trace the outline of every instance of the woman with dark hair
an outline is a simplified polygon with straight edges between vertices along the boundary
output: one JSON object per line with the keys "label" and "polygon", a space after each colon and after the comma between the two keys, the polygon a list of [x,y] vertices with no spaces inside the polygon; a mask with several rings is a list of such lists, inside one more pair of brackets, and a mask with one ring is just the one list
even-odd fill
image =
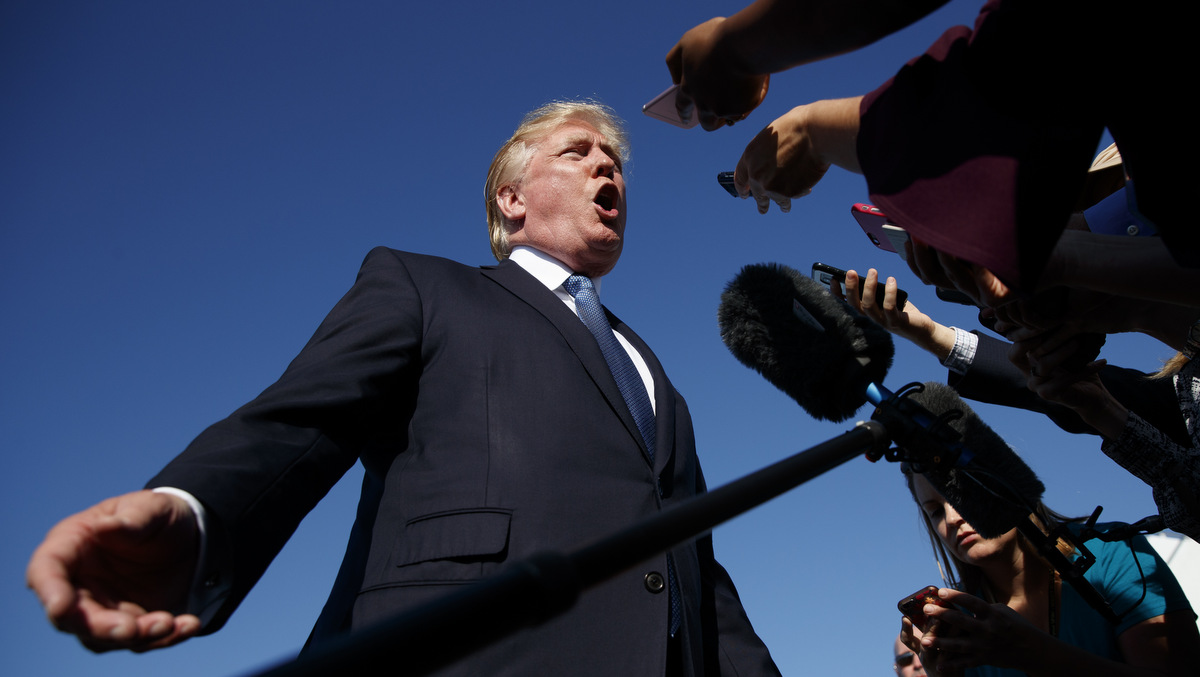
{"label": "woman with dark hair", "polygon": [[[1083,542],[1097,559],[1084,576],[1119,616],[1114,624],[1088,605],[1072,586],[1064,584],[1057,572],[1016,528],[994,539],[983,539],[923,475],[906,473],[906,479],[930,537],[946,587],[938,591],[944,606],[927,605],[923,608],[930,620],[922,630],[904,618],[901,640],[917,653],[931,676],[970,675],[1195,675],[1200,661],[1200,639],[1193,611],[1171,571],[1141,535],[1112,543],[1095,538]],[[1078,535],[1077,523],[1050,510],[1039,500],[1031,507],[1034,520],[1047,534],[1061,523]],[[950,424],[966,434],[963,442],[970,448],[972,435],[994,434],[960,401],[965,417]],[[947,386],[930,382],[925,389],[948,390]],[[1102,533],[1112,525],[1100,524],[1095,528]]]}

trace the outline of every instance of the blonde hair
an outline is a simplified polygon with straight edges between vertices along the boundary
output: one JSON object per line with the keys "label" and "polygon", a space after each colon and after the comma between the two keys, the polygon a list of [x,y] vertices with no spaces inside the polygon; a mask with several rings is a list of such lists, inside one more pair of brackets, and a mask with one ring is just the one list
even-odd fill
{"label": "blonde hair", "polygon": [[1187,365],[1190,360],[1184,353],[1180,352],[1165,361],[1162,368],[1157,372],[1146,377],[1149,379],[1163,379],[1172,377],[1177,374]]}
{"label": "blonde hair", "polygon": [[613,149],[622,164],[627,161],[629,150],[628,138],[623,122],[610,107],[595,101],[587,100],[576,101],[566,100],[550,102],[527,114],[511,137],[497,152],[489,168],[485,185],[485,206],[492,252],[498,261],[507,258],[511,252],[507,234],[517,225],[509,222],[497,205],[497,196],[503,187],[519,184],[540,140],[567,122],[574,120],[585,122],[595,128]]}

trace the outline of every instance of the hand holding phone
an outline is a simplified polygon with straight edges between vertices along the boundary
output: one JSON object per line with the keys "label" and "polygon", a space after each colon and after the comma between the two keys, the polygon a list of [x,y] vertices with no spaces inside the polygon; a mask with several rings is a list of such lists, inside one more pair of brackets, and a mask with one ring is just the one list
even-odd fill
{"label": "hand holding phone", "polygon": [[[833,280],[837,280],[840,284],[843,296],[847,295],[845,283],[846,271],[820,262],[812,264],[812,277],[827,288]],[[907,292],[901,289],[897,289],[897,310],[904,310],[908,296]],[[864,291],[864,287],[861,283],[858,288],[858,296],[861,301]],[[882,290],[877,290],[877,298],[882,300]]]}
{"label": "hand holding phone", "polygon": [[648,116],[685,129],[693,128],[699,124],[699,119],[697,115],[693,115],[690,121],[684,122],[680,117],[676,108],[676,95],[680,87],[677,83],[652,99],[643,106],[643,113]]}
{"label": "hand holding phone", "polygon": [[851,208],[852,214],[870,241],[880,249],[898,254],[903,259],[907,260],[905,245],[909,239],[909,235],[905,229],[891,222],[889,218],[880,208],[864,203],[856,203]]}
{"label": "hand holding phone", "polygon": [[718,183],[732,196],[736,198],[740,198],[734,180],[735,171],[726,171],[718,173],[717,178]]}
{"label": "hand holding phone", "polygon": [[901,599],[897,605],[900,612],[912,621],[913,625],[923,632],[927,630],[928,617],[923,610],[924,606],[931,604],[944,608],[948,605],[938,597],[938,588],[931,585]]}

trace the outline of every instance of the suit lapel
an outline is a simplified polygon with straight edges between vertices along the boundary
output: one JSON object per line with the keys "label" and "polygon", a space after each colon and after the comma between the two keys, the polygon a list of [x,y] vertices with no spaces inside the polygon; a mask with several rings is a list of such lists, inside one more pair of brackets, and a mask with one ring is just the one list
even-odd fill
{"label": "suit lapel", "polygon": [[[593,382],[603,395],[637,444],[645,459],[649,462],[649,454],[642,437],[594,337],[582,322],[556,295],[518,265],[506,259],[497,266],[480,268],[482,273],[540,313],[558,331],[581,362]],[[645,357],[648,352],[639,338],[635,344]],[[623,333],[627,338],[633,333],[626,329]],[[661,373],[661,368],[654,359],[655,368]],[[662,427],[660,418],[656,423],[660,432]],[[660,381],[656,373],[655,381],[658,385]],[[656,384],[656,397],[660,387]]]}
{"label": "suit lapel", "polygon": [[614,315],[608,313],[615,328],[629,341],[645,360],[653,378],[654,386],[656,437],[655,471],[656,477],[669,461],[675,447],[675,395],[673,386],[668,379],[664,369],[651,349],[637,334]]}

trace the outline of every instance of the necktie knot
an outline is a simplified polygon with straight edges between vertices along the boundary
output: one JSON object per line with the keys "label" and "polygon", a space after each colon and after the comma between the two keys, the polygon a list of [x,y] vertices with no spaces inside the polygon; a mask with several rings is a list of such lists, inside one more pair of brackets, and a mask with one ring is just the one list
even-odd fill
{"label": "necktie knot", "polygon": [[570,275],[564,283],[564,287],[573,298],[577,297],[580,292],[586,290],[590,291],[594,294],[594,285],[591,279],[582,275]]}

